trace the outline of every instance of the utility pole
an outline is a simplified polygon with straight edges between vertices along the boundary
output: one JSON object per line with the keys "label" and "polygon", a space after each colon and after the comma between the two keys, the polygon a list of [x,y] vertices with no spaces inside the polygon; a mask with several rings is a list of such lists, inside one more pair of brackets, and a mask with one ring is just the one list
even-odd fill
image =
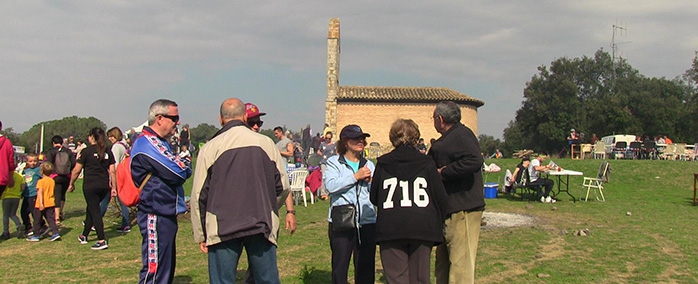
{"label": "utility pole", "polygon": [[[611,45],[612,53],[612,91],[615,85],[616,77],[616,53],[618,49],[618,44],[621,44],[616,42],[616,35],[621,36],[627,36],[627,27],[622,26],[622,22],[620,26],[616,24],[612,25],[613,29]],[[618,61],[620,62],[622,58],[619,56]],[[626,42],[620,42],[623,43],[628,43]]]}

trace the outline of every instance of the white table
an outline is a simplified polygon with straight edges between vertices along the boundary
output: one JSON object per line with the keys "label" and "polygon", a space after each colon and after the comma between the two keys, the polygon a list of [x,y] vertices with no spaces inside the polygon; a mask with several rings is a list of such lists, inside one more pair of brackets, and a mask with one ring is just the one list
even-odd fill
{"label": "white table", "polygon": [[[569,196],[573,198],[573,202],[576,202],[576,198],[569,192],[569,177],[572,176],[583,176],[583,172],[569,170],[564,169],[559,171],[555,170],[551,170],[547,172],[551,176],[557,176],[558,184],[557,182],[558,188],[557,193],[555,193],[555,197],[561,193],[562,192],[566,192]],[[565,189],[563,190],[561,186],[561,184],[565,184]],[[563,180],[563,176],[566,177],[566,180]]]}

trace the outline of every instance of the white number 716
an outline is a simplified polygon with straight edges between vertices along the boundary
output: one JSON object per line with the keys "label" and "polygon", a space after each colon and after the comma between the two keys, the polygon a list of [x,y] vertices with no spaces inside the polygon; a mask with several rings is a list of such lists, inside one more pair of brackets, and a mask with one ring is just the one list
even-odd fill
{"label": "white number 716", "polygon": [[400,201],[400,207],[411,207],[413,203],[419,207],[426,207],[429,203],[429,197],[426,191],[427,185],[426,179],[418,176],[413,182],[413,200],[410,200],[409,187],[409,182],[400,180],[400,181],[395,177],[387,179],[383,181],[383,190],[388,190],[388,194],[386,199],[383,203],[383,209],[390,209],[394,207],[393,197],[397,186],[399,185],[402,191],[402,198]]}

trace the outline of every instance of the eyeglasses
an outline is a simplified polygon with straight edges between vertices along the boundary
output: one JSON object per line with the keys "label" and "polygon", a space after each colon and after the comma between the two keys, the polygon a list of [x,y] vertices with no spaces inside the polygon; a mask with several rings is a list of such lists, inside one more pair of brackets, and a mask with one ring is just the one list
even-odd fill
{"label": "eyeglasses", "polygon": [[256,125],[261,128],[264,122],[260,120],[256,120],[252,121],[253,120],[248,120],[248,126],[251,127],[252,127]]}
{"label": "eyeglasses", "polygon": [[180,118],[179,115],[172,115],[162,114],[158,114],[161,116],[169,119],[173,121],[172,122],[176,123],[178,122]]}

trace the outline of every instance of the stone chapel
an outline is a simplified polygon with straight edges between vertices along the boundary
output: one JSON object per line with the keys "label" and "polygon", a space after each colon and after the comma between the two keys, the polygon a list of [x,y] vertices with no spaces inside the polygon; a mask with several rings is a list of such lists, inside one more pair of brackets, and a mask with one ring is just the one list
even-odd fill
{"label": "stone chapel", "polygon": [[434,129],[431,117],[435,106],[440,101],[449,100],[458,103],[461,107],[462,123],[472,129],[474,133],[478,136],[477,109],[484,105],[483,101],[474,98],[450,89],[441,87],[399,87],[377,86],[339,86],[340,64],[340,23],[338,18],[330,19],[327,43],[328,54],[327,61],[327,88],[325,122],[335,135],[335,141],[339,140],[338,133],[347,124],[357,124],[362,127],[363,131],[371,134],[367,142],[379,142],[384,153],[392,148],[388,135],[392,123],[398,118],[411,119],[417,123],[422,136],[428,145],[431,138],[438,139],[441,135]]}

